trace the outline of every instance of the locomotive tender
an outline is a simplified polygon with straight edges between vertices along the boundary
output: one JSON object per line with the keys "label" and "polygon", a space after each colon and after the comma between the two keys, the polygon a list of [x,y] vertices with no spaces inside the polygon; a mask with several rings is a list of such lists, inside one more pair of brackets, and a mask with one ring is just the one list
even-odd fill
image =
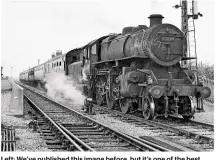
{"label": "locomotive tender", "polygon": [[[191,97],[195,97],[198,108],[202,99],[210,96],[211,92],[208,87],[203,87],[193,72],[187,68],[181,67],[180,63],[187,60],[192,59],[192,57],[187,57],[187,43],[186,36],[175,26],[171,24],[162,24],[163,15],[154,14],[149,17],[150,21],[150,26],[140,25],[136,27],[125,27],[121,34],[112,34],[105,36],[99,38],[78,49],[71,51],[64,55],[64,63],[66,67],[63,68],[66,75],[72,75],[74,78],[86,73],[87,79],[86,84],[87,96],[93,99],[97,104],[101,105],[106,103],[109,108],[119,107],[123,113],[135,112],[140,111],[146,119],[152,119],[157,116],[182,115],[184,119],[189,119],[193,117],[195,110]],[[49,63],[53,63],[52,59]],[[43,65],[46,66],[48,62]]]}

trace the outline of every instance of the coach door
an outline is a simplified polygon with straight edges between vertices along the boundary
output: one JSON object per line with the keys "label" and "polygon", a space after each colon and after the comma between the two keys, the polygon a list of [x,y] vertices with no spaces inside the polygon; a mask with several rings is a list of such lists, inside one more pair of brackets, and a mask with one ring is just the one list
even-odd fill
{"label": "coach door", "polygon": [[45,70],[45,74],[49,73],[49,64],[45,64],[44,66]]}
{"label": "coach door", "polygon": [[43,74],[44,78],[45,78],[47,71],[46,64],[43,65],[44,70]]}

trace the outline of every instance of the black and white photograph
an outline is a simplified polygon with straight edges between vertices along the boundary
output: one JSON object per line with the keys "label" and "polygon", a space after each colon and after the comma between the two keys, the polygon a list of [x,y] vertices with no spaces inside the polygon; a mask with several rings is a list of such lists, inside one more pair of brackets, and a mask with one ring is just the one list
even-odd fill
{"label": "black and white photograph", "polygon": [[[215,130],[214,126],[216,116],[214,108],[214,60],[216,60],[214,47],[218,44],[214,43],[215,31],[215,9],[216,1],[212,0],[1,0],[1,7],[1,146],[1,153],[12,153],[45,152],[48,157],[57,152],[66,152],[58,157],[45,158],[44,154],[35,154],[36,159],[31,159],[19,157],[1,157],[1,160],[202,160],[207,157],[197,152],[203,152],[208,155],[215,151]],[[111,157],[107,157],[96,159],[89,157],[66,157],[79,152],[99,152],[111,152]],[[172,152],[163,157],[155,152]],[[122,159],[112,156],[120,153],[127,159]],[[192,156],[188,156],[183,152],[193,152]],[[177,152],[182,152],[177,158]]]}

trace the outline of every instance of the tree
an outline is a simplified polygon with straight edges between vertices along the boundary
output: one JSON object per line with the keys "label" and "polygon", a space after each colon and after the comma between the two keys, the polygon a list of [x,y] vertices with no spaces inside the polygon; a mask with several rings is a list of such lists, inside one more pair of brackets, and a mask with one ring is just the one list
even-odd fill
{"label": "tree", "polygon": [[[198,62],[197,66],[198,68],[198,76],[201,77],[207,78],[213,80],[214,80],[214,65],[211,65],[207,63]],[[192,62],[191,65],[191,69],[195,71],[196,71],[196,66],[194,62]]]}

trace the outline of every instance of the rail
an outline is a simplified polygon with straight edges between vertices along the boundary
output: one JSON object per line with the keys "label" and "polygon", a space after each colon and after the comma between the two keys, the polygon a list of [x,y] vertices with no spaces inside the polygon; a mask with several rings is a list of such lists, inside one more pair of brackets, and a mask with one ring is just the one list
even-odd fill
{"label": "rail", "polygon": [[[144,142],[140,141],[140,139],[136,138],[132,138],[131,136],[121,132],[115,130],[85,115],[84,115],[81,113],[68,107],[63,104],[57,102],[39,93],[35,92],[30,89],[29,88],[30,91],[47,100],[58,106],[63,108],[69,112],[70,112],[77,115],[77,117],[80,117],[88,122],[90,122],[95,125],[100,127],[97,128],[104,128],[104,133],[112,133],[110,134],[114,137],[118,137],[121,141],[122,142],[127,142],[127,144],[133,146],[131,147],[136,147],[136,150],[147,151],[172,151],[162,146],[157,145],[153,144],[147,144]],[[65,134],[74,139],[74,141],[80,144],[80,146],[83,146],[83,148],[89,148],[85,151],[95,151],[97,150],[92,148],[94,147],[89,147],[80,139],[66,128],[65,129],[65,125],[64,125],[59,122],[53,122],[61,129],[62,129]],[[106,143],[106,147],[113,147],[115,146],[110,146],[107,141]],[[51,119],[50,117],[46,116],[47,119]],[[31,100],[33,104],[37,105],[36,104]],[[99,147],[105,147],[100,145],[99,145]],[[128,146],[123,146],[126,147]]]}
{"label": "rail", "polygon": [[68,134],[67,135],[65,131],[63,131],[63,130],[60,126],[59,124],[58,124],[53,120],[42,110],[29,98],[28,97],[28,96],[24,94],[24,97],[28,99],[28,100],[34,107],[36,109],[47,119],[48,119],[55,128],[58,129],[63,136],[66,137],[73,146],[77,148],[77,150],[82,151],[84,151],[81,146],[80,146],[76,143],[75,142]]}

